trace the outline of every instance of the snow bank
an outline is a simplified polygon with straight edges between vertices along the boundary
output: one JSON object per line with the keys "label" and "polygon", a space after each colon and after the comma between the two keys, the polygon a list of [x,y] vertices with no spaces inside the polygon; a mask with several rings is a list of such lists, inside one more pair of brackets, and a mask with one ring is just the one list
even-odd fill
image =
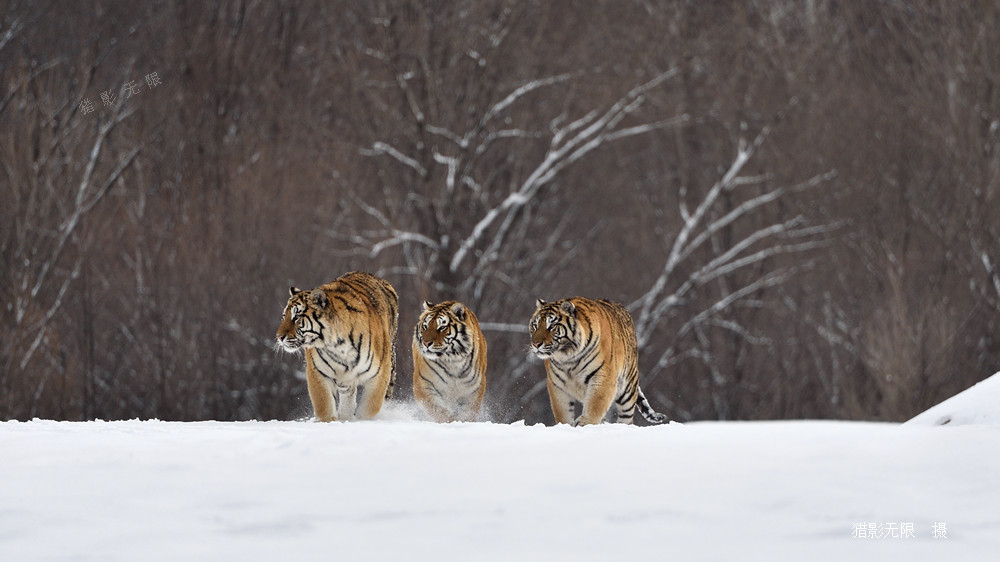
{"label": "snow bank", "polygon": [[1000,426],[1000,372],[966,390],[948,399],[907,421],[905,425],[961,425],[974,424]]}
{"label": "snow bank", "polygon": [[[643,428],[613,425],[578,428],[473,423],[437,424],[409,420],[397,413],[371,422],[321,424],[300,422],[174,423],[147,421],[70,423],[45,421],[0,423],[0,560],[351,560],[769,560],[988,560],[1000,547],[1000,428],[977,426],[942,428],[842,422],[700,423]],[[877,525],[880,538],[857,539],[859,524],[873,536]],[[934,524],[946,525],[946,538],[933,538]]]}

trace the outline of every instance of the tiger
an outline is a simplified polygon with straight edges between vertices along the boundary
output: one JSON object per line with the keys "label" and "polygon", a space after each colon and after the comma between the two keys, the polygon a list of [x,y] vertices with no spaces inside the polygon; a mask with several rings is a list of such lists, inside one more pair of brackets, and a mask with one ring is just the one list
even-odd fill
{"label": "tiger", "polygon": [[412,345],[413,365],[413,390],[415,399],[436,422],[475,421],[480,411],[486,387],[487,347],[476,315],[463,304],[455,301],[447,301],[434,305],[426,301],[422,304],[424,308],[415,327]]}
{"label": "tiger", "polygon": [[358,419],[370,419],[379,413],[385,399],[391,398],[396,379],[396,357],[395,350],[398,321],[398,296],[393,287],[386,281],[367,273],[351,272],[312,290],[289,289],[290,294],[276,337],[276,346],[288,352],[296,352],[304,348],[308,391],[316,420],[323,422]]}
{"label": "tiger", "polygon": [[[647,422],[661,424],[668,421],[667,416],[654,411],[639,386],[637,339],[632,317],[622,305],[609,301],[575,297],[548,303],[540,299],[536,300],[536,309],[530,320],[531,351],[545,362],[548,392],[556,423],[578,426],[601,423],[614,404],[618,423],[632,424],[636,405]],[[582,406],[580,416],[574,417],[578,402]]]}

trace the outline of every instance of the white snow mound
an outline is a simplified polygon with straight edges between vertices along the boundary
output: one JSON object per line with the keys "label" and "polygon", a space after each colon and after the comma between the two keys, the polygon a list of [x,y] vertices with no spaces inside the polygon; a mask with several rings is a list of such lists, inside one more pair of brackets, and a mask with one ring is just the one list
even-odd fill
{"label": "white snow mound", "polygon": [[1000,372],[966,390],[934,406],[906,422],[905,425],[922,425],[927,426],[950,425],[985,425],[1000,426]]}
{"label": "white snow mound", "polygon": [[126,562],[323,560],[474,561],[594,560],[773,561],[877,560],[886,561],[994,560],[1000,545],[1000,428],[995,426],[929,427],[847,422],[704,422],[654,427],[606,425],[579,428],[475,423],[436,424],[408,419],[407,411],[392,411],[376,421],[326,424],[305,422],[175,423],[157,421],[0,423],[0,561]]}

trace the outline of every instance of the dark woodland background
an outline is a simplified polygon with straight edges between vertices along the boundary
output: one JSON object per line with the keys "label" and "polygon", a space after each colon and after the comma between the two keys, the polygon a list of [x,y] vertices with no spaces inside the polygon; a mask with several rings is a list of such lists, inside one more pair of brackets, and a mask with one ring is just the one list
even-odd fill
{"label": "dark woodland background", "polygon": [[550,300],[577,295],[618,300],[630,307],[639,329],[642,385],[655,406],[675,419],[824,418],[902,420],[1000,370],[1000,4],[993,2],[782,0],[739,1],[185,2],[5,2],[0,20],[0,418],[292,419],[310,413],[300,357],[275,353],[271,346],[289,286],[314,287],[351,270],[368,270],[389,279],[401,296],[398,397],[410,398],[410,336],[422,300],[464,300],[488,328],[490,419],[551,422],[542,364],[528,359],[526,325],[537,297]]}

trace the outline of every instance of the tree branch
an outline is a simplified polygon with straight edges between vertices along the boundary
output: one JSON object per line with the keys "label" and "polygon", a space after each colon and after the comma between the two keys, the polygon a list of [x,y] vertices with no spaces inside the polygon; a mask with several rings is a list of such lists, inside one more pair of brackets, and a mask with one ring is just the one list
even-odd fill
{"label": "tree branch", "polygon": [[30,293],[31,298],[36,298],[53,266],[58,260],[69,239],[83,215],[90,211],[106,193],[124,170],[133,160],[140,148],[135,148],[124,158],[110,175],[104,185],[96,194],[90,195],[88,191],[105,139],[112,129],[135,112],[133,108],[117,115],[115,119],[101,126],[93,146],[80,183],[77,189],[74,211],[66,221],[59,227],[60,237],[52,254],[43,266]]}
{"label": "tree branch", "polygon": [[[776,188],[746,200],[716,219],[708,221],[709,212],[717,207],[722,195],[744,185],[757,184],[766,179],[766,175],[740,176],[741,172],[769,133],[769,128],[765,127],[750,144],[740,141],[736,156],[727,171],[708,191],[693,213],[688,210],[684,187],[680,192],[680,213],[683,223],[672,243],[668,257],[659,275],[647,292],[628,307],[639,310],[636,327],[640,347],[644,347],[649,341],[655,327],[671,310],[685,301],[689,292],[696,288],[777,255],[806,251],[827,245],[827,240],[812,240],[791,244],[774,243],[748,255],[742,255],[760,243],[777,237],[805,239],[831,231],[836,225],[803,228],[804,218],[800,216],[761,228],[748,234],[689,275],[672,293],[667,294],[671,279],[681,264],[711,240],[717,233],[764,206],[791,192],[796,192],[816,186],[835,176],[835,170],[820,174],[794,186]],[[702,322],[703,318],[696,316],[693,320]],[[730,303],[726,298],[719,302]]]}
{"label": "tree branch", "polygon": [[414,242],[419,243],[433,250],[440,250],[440,244],[426,236],[418,233],[393,230],[392,237],[383,240],[373,245],[369,254],[369,258],[374,258],[385,249],[393,246],[410,242]]}
{"label": "tree branch", "polygon": [[[758,279],[733,292],[727,294],[685,322],[676,333],[674,339],[678,340],[691,331],[719,312],[726,309],[740,299],[759,290],[781,284],[796,271],[796,268],[783,268]],[[657,368],[662,368],[674,353],[674,347],[672,344],[660,357],[657,362]]]}
{"label": "tree branch", "polygon": [[749,160],[768,132],[766,127],[748,148],[742,140],[736,156],[724,176],[712,186],[692,216],[683,205],[681,211],[685,221],[675,239],[666,262],[654,284],[633,306],[641,305],[637,327],[637,331],[641,334],[649,331],[649,327],[654,321],[651,315],[654,305],[659,302],[676,267],[692,251],[687,249],[688,240],[699,225],[709,209],[713,206],[723,190],[729,187]]}
{"label": "tree branch", "polygon": [[[573,122],[563,130],[555,133],[547,153],[541,162],[524,181],[517,190],[511,193],[498,205],[491,209],[476,223],[468,236],[462,241],[449,264],[450,271],[456,272],[473,246],[479,242],[486,232],[501,215],[515,212],[532,200],[540,188],[552,181],[561,170],[605,142],[616,126],[626,114],[632,111],[642,103],[644,93],[677,73],[676,69],[671,69],[636,87],[616,102],[599,118],[594,119],[598,112],[591,112],[583,119]],[[560,144],[570,130],[576,131],[564,143]]]}
{"label": "tree branch", "polygon": [[368,156],[373,156],[381,154],[388,154],[400,162],[416,171],[421,178],[426,178],[428,174],[427,170],[414,159],[405,155],[394,147],[384,142],[378,141],[373,144],[372,148],[368,150],[362,148],[359,152],[363,155]]}
{"label": "tree branch", "polygon": [[511,105],[521,97],[539,88],[568,80],[572,76],[571,72],[562,74],[543,79],[533,80],[517,88],[502,100],[491,107],[484,115],[480,122],[480,127],[484,127],[491,119]]}

